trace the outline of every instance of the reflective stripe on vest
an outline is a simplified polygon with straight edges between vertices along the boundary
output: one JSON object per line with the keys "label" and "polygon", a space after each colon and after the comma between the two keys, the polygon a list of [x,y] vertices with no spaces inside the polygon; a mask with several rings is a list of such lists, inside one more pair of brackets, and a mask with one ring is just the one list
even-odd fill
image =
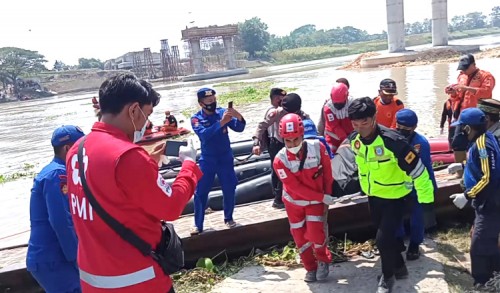
{"label": "reflective stripe on vest", "polygon": [[[304,169],[310,169],[317,168],[321,163],[320,140],[305,140],[306,144],[308,148],[307,155],[304,165]],[[293,173],[297,173],[299,168],[300,162],[298,159],[291,161],[288,158],[286,148],[283,148],[276,156],[285,166],[288,169]]]}
{"label": "reflective stripe on vest", "polygon": [[307,243],[303,245],[303,246],[299,248],[299,254],[301,254],[307,250],[307,249],[311,247],[312,243],[311,242],[307,242]]}
{"label": "reflective stripe on vest", "polygon": [[305,219],[301,221],[296,223],[291,223],[290,221],[290,228],[293,229],[298,229],[303,227],[305,223]]}
{"label": "reflective stripe on vest", "polygon": [[[361,187],[364,193],[370,196],[374,196],[389,199],[397,199],[405,196],[410,192],[413,187],[413,183],[411,177],[406,174],[398,165],[398,161],[393,152],[385,147],[382,137],[379,135],[371,144],[367,146],[362,143],[359,134],[351,141],[351,147],[355,154],[355,160],[358,167],[359,179]],[[419,160],[419,164],[415,170],[410,174],[413,178],[417,178],[425,170],[425,166]]]}
{"label": "reflective stripe on vest", "polygon": [[[348,109],[352,101],[352,97],[348,97],[347,101],[346,99],[346,104],[342,109],[338,110],[333,106],[333,101],[330,99],[327,101],[326,106],[331,110],[334,115],[335,118],[340,119],[344,119],[348,117]],[[328,120],[329,119],[325,119],[327,120],[330,122],[332,122]]]}
{"label": "reflective stripe on vest", "polygon": [[114,289],[121,288],[138,284],[144,282],[148,281],[155,278],[155,274],[153,266],[128,274],[123,275],[111,276],[104,276],[91,274],[80,269],[79,271],[80,279],[89,285],[96,288],[109,289]]}

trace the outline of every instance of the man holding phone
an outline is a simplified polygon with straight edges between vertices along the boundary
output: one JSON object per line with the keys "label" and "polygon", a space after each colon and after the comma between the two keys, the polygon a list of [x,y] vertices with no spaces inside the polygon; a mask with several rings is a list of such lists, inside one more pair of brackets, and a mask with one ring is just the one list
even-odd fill
{"label": "man holding phone", "polygon": [[228,105],[228,110],[217,106],[216,91],[209,88],[203,88],[197,91],[198,102],[202,109],[191,117],[192,128],[199,138],[201,143],[201,156],[199,161],[199,165],[203,173],[202,177],[198,184],[194,197],[195,226],[191,232],[192,236],[202,232],[205,212],[208,201],[208,195],[212,187],[216,173],[220,182],[223,194],[224,220],[227,227],[232,228],[236,226],[233,216],[233,212],[235,204],[235,191],[237,183],[237,178],[234,170],[233,155],[228,134],[228,128],[238,132],[243,132],[245,128],[246,123],[242,115],[232,107],[232,101]]}

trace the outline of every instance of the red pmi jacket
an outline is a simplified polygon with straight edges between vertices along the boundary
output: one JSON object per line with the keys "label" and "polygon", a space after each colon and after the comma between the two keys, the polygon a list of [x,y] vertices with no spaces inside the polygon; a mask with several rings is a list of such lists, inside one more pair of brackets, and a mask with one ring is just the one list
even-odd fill
{"label": "red pmi jacket", "polygon": [[122,131],[108,124],[96,122],[85,142],[84,151],[83,166],[79,166],[77,156],[79,141],[72,147],[67,156],[68,191],[72,216],[79,242],[78,249],[78,261],[81,283],[83,292],[167,292],[173,284],[169,276],[165,275],[157,263],[149,256],[145,256],[111,229],[93,210],[84,194],[79,175],[79,168],[84,168],[86,179],[90,189],[99,203],[110,215],[130,229],[154,248],[158,245],[161,235],[161,227],[160,220],[172,221],[178,218],[194,192],[196,185],[202,174],[197,165],[191,161],[184,162],[182,168],[172,186],[166,183],[158,171],[157,164],[142,147],[132,143]]}
{"label": "red pmi jacket", "polygon": [[330,146],[333,153],[335,154],[337,150],[340,145],[347,137],[353,130],[353,127],[351,121],[348,116],[348,109],[353,100],[353,97],[348,97],[346,104],[343,108],[339,110],[334,107],[331,99],[327,101],[324,107],[323,112],[325,123],[325,138],[327,142]]}
{"label": "red pmi jacket", "polygon": [[299,171],[300,159],[304,153],[302,148],[298,156],[289,152],[284,148],[277,154],[273,163],[273,167],[283,184],[283,198],[290,203],[303,206],[322,203],[324,194],[331,194],[333,181],[331,161],[325,146],[319,140],[305,140],[308,149],[307,153],[307,157],[304,164],[303,170]]}

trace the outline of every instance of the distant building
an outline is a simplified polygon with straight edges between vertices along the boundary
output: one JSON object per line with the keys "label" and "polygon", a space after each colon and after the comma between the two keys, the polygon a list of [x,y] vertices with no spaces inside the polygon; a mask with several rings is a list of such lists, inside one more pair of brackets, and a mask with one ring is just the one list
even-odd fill
{"label": "distant building", "polygon": [[[104,70],[128,70],[134,68],[134,56],[136,56],[136,62],[140,63],[143,67],[146,63],[144,58],[144,54],[143,50],[138,52],[129,52],[119,57],[105,61],[104,66]],[[161,53],[152,52],[152,60],[153,66],[161,66]]]}

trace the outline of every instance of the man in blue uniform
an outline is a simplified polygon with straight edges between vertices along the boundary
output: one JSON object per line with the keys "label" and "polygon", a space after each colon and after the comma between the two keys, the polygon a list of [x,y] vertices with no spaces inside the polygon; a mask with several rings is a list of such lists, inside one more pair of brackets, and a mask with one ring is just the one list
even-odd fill
{"label": "man in blue uniform", "polygon": [[[418,122],[418,118],[415,112],[409,109],[401,109],[396,114],[396,128],[400,134],[407,138],[408,143],[412,146],[419,155],[422,162],[426,169],[433,184],[434,192],[437,190],[437,186],[432,166],[430,147],[428,140],[422,135],[416,132],[415,132]],[[418,259],[420,255],[419,246],[423,241],[424,237],[424,232],[426,227],[425,223],[428,222],[428,224],[433,225],[435,221],[432,219],[435,215],[426,215],[429,219],[425,222],[422,206],[418,203],[416,191],[413,189],[409,196],[411,208],[410,225],[410,240],[406,256],[406,260],[414,260]],[[405,232],[403,223],[398,233],[398,237],[404,238]]]}
{"label": "man in blue uniform", "polygon": [[[500,172],[499,168],[500,160],[500,148],[494,135],[486,129],[485,114],[477,108],[466,108],[460,115],[458,121],[452,124],[465,134],[470,143],[467,155],[463,178],[465,187],[464,193],[454,194],[450,196],[457,207],[461,210],[467,203],[472,198],[472,206],[475,210],[475,218],[470,251],[471,263],[471,271],[475,287],[480,290],[488,280],[493,277],[493,272],[500,271],[500,251],[498,245],[498,239],[500,231]],[[463,168],[462,163],[453,163],[448,168],[449,173],[455,173]]]}
{"label": "man in blue uniform", "polygon": [[216,91],[209,88],[202,88],[197,92],[198,102],[202,109],[191,117],[192,128],[199,138],[201,143],[201,156],[199,162],[199,166],[203,173],[203,176],[198,183],[194,198],[195,226],[191,232],[192,236],[202,232],[205,213],[208,201],[208,195],[212,187],[216,173],[220,182],[223,194],[224,222],[230,228],[236,226],[233,216],[233,212],[235,204],[235,191],[237,183],[237,178],[234,170],[233,155],[228,134],[228,128],[241,133],[245,128],[246,122],[240,113],[233,108],[225,109],[217,106]]}
{"label": "man in blue uniform", "polygon": [[57,128],[53,133],[51,141],[54,151],[54,158],[36,177],[31,191],[30,208],[30,214],[31,230],[26,260],[27,268],[43,289],[48,293],[56,293],[81,292],[79,274],[76,260],[78,242],[69,210],[69,202],[67,192],[67,182],[65,162],[66,155],[71,146],[80,138],[84,136],[82,130],[75,126],[68,125]]}

